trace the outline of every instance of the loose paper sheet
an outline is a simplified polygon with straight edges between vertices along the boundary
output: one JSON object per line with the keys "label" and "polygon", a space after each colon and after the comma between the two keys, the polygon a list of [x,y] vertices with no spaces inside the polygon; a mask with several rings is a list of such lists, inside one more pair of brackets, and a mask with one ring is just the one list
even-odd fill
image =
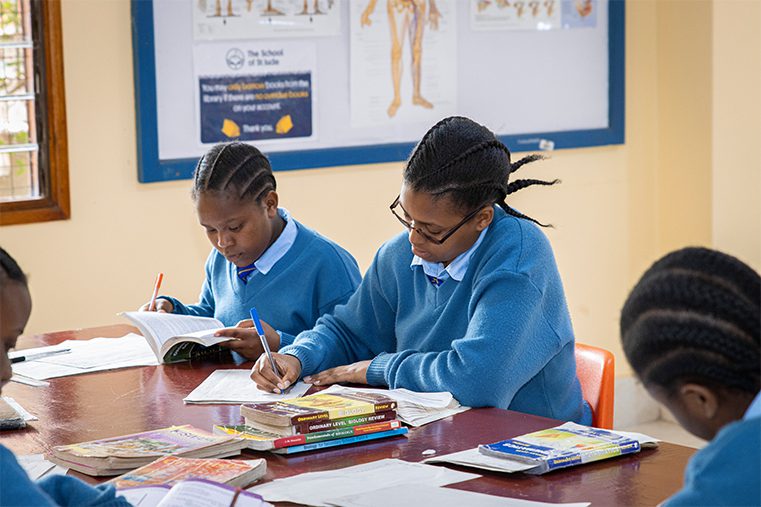
{"label": "loose paper sheet", "polygon": [[[395,459],[386,459],[336,470],[307,473],[274,481],[248,489],[262,496],[269,502],[287,501],[315,506],[330,505],[330,499],[371,491],[379,485],[398,488],[417,483],[422,483],[441,486],[478,478],[480,475],[451,470],[446,468],[407,462]],[[385,505],[397,505],[392,503]]]}
{"label": "loose paper sheet", "polygon": [[183,401],[189,404],[233,404],[276,401],[300,397],[304,395],[310,386],[302,382],[298,382],[290,390],[283,394],[277,394],[259,390],[250,377],[250,371],[246,369],[230,369],[228,370],[216,370],[186,397]]}

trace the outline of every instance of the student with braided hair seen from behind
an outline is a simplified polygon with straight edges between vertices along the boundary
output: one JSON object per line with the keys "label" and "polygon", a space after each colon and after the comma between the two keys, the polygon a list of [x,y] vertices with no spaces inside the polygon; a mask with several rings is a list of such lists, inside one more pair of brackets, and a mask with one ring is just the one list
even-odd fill
{"label": "student with braided hair seen from behind", "polygon": [[574,339],[561,281],[550,246],[534,220],[511,208],[504,200],[510,192],[530,185],[555,183],[533,180],[507,181],[511,173],[536,156],[511,164],[509,152],[490,130],[464,117],[450,117],[433,126],[415,148],[405,167],[400,195],[392,202],[391,211],[407,230],[382,245],[358,289],[347,304],[320,319],[314,329],[301,333],[293,343],[274,355],[284,378],[277,379],[264,356],[253,367],[252,378],[261,389],[278,392],[301,377],[313,384],[349,382],[426,392],[449,391],[464,405],[476,407],[491,406],[584,423],[591,422],[591,410],[583,401],[575,370]]}
{"label": "student with braided hair seen from behind", "polygon": [[734,257],[706,248],[686,248],[667,255],[656,263],[644,274],[627,299],[621,314],[621,333],[624,351],[635,372],[651,395],[670,410],[680,424],[696,436],[711,441],[693,456],[687,467],[683,489],[664,502],[664,506],[731,505],[761,505],[761,316],[761,277],[749,267]]}
{"label": "student with braided hair seen from behind", "polygon": [[[276,350],[292,341],[300,331],[311,328],[322,314],[331,312],[335,306],[345,303],[358,286],[361,278],[356,261],[346,250],[295,220],[279,204],[276,183],[269,161],[256,147],[240,142],[215,145],[200,160],[195,170],[192,193],[200,223],[214,248],[206,261],[206,275],[198,304],[186,305],[170,296],[159,296],[154,307],[156,311],[218,318],[225,326],[250,325],[249,310],[255,306],[265,323],[269,348]],[[242,327],[232,327],[217,331],[218,335],[238,339],[220,344],[238,352],[248,359],[257,359],[263,350],[258,335]],[[148,310],[150,303],[146,303],[140,310]]]}

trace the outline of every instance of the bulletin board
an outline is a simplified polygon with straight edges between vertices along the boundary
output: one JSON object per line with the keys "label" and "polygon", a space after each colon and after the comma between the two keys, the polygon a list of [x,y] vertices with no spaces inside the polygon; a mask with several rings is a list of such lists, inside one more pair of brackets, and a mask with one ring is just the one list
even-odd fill
{"label": "bulletin board", "polygon": [[215,143],[233,140],[251,142],[268,155],[276,171],[405,160],[424,133],[443,116],[465,115],[491,128],[512,151],[550,150],[624,143],[624,0],[131,0],[139,182],[190,178],[198,158]]}

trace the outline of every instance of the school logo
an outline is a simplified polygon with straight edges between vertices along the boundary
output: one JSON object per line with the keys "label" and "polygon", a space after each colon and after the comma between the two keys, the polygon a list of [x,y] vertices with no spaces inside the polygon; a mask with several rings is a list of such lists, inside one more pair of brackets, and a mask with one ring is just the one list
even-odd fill
{"label": "school logo", "polygon": [[237,70],[242,68],[245,62],[245,56],[242,50],[236,48],[232,48],[225,54],[226,62],[229,68],[233,70]]}

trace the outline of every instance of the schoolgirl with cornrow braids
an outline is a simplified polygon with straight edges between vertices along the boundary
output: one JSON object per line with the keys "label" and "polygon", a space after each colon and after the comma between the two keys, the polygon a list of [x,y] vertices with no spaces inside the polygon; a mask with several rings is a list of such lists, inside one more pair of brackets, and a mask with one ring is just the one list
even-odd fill
{"label": "schoolgirl with cornrow braids", "polygon": [[[155,311],[200,316],[215,317],[227,326],[235,326],[218,331],[217,335],[236,339],[222,344],[250,359],[257,359],[263,350],[257,334],[250,327],[249,310],[255,306],[265,325],[269,345],[273,350],[289,344],[298,333],[313,326],[319,317],[345,302],[356,289],[361,278],[356,261],[346,250],[291,217],[285,208],[280,208],[275,179],[268,159],[255,147],[241,142],[215,145],[200,159],[194,172],[192,194],[199,221],[213,247],[205,266],[205,279],[198,304],[186,305],[174,297],[161,296],[156,300]],[[148,302],[140,310],[148,310]]]}
{"label": "schoolgirl with cornrow braids", "polygon": [[262,356],[254,367],[251,378],[263,389],[278,392],[302,377],[312,384],[350,382],[422,391],[450,391],[462,404],[475,407],[492,406],[589,424],[591,409],[584,403],[575,370],[574,337],[561,282],[550,245],[535,221],[505,203],[506,195],[535,184],[549,185],[555,183],[537,180],[510,180],[511,173],[540,157],[532,156],[511,164],[510,153],[489,129],[464,117],[450,117],[431,127],[412,153],[404,170],[400,194],[390,205],[392,217],[406,229],[379,249],[359,288],[346,305],[321,318],[313,329],[302,333],[276,356],[283,378],[277,378]]}
{"label": "schoolgirl with cornrow braids", "polygon": [[686,248],[668,254],[647,270],[629,296],[622,310],[620,323],[623,348],[631,366],[651,396],[668,408],[683,427],[697,436],[711,442],[693,456],[686,470],[684,488],[662,504],[668,506],[707,505],[761,505],[761,333],[761,277],[751,268],[732,256],[704,248]]}

